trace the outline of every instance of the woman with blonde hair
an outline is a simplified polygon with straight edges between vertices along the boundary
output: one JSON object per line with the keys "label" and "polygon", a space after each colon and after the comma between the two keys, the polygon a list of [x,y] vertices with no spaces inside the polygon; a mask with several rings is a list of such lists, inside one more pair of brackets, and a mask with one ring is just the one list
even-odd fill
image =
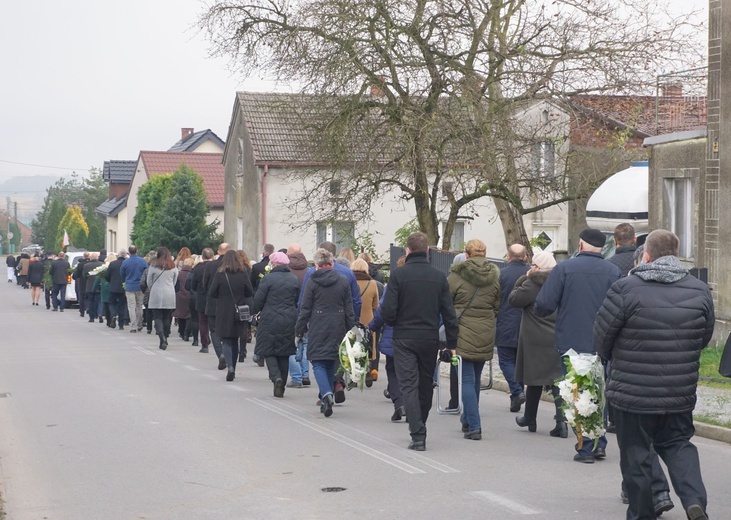
{"label": "woman with blonde hair", "polygon": [[556,427],[548,433],[554,437],[567,438],[568,432],[561,407],[561,400],[553,381],[562,376],[561,357],[554,347],[555,312],[547,317],[537,317],[534,312],[534,302],[556,263],[551,252],[541,251],[533,256],[531,268],[527,274],[518,279],[509,297],[508,301],[511,306],[522,309],[516,361],[516,380],[522,381],[526,386],[526,399],[524,415],[516,417],[516,423],[521,427],[527,427],[530,432],[535,432],[537,428],[537,411],[543,387],[549,387],[553,393],[556,407]]}
{"label": "woman with blonde hair", "polygon": [[350,247],[343,247],[338,255],[339,258],[343,258],[347,260],[348,260],[349,264],[353,264],[352,263],[355,259],[355,255],[353,251]]}
{"label": "woman with blonde hair", "polygon": [[465,440],[481,440],[481,422],[479,410],[481,375],[485,363],[493,358],[496,318],[500,306],[501,292],[499,281],[499,269],[486,259],[486,245],[480,240],[474,239],[467,242],[465,249],[466,261],[452,264],[448,280],[459,325],[457,354],[462,357],[462,377],[463,413],[460,417]]}

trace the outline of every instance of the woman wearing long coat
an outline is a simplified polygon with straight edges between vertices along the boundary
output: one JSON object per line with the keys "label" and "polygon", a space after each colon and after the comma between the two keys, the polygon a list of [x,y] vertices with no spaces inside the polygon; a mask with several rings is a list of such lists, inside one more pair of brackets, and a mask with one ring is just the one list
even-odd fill
{"label": "woman wearing long coat", "polygon": [[295,340],[295,326],[298,314],[297,303],[299,296],[299,280],[288,270],[289,259],[285,253],[275,252],[270,255],[269,259],[272,269],[260,282],[254,298],[254,312],[261,312],[257,334],[255,353],[257,357],[265,360],[269,373],[269,377],[274,386],[273,391],[275,397],[282,398],[284,392],[289,370],[289,356],[296,353]]}
{"label": "woman wearing long coat", "polygon": [[149,266],[146,281],[149,292],[148,307],[152,312],[156,332],[159,338],[159,348],[165,350],[168,345],[167,339],[170,333],[172,313],[176,306],[175,287],[178,276],[178,271],[174,264],[171,254],[166,247],[159,247],[156,252],[156,258]]}
{"label": "woman wearing long coat", "polygon": [[516,380],[522,381],[526,386],[526,399],[524,416],[516,418],[517,425],[528,428],[530,432],[535,432],[537,427],[536,418],[539,401],[544,385],[551,388],[556,404],[556,427],[550,431],[550,436],[567,438],[567,428],[564,422],[558,390],[553,381],[562,376],[561,357],[554,347],[554,332],[556,312],[544,318],[534,315],[534,302],[556,262],[550,252],[539,252],[534,256],[531,270],[525,275],[518,279],[508,301],[511,306],[523,309],[519,335],[516,363]]}
{"label": "woman wearing long coat", "polygon": [[320,411],[327,417],[331,416],[334,401],[333,392],[335,373],[339,360],[339,346],[345,335],[353,326],[355,322],[350,286],[346,278],[333,269],[333,255],[325,249],[318,249],[313,258],[317,269],[309,278],[305,286],[299,314],[295,330],[296,336],[301,338],[308,331],[307,356],[313,367],[313,372],[318,385],[321,404]]}
{"label": "woman wearing long coat", "polygon": [[485,362],[492,359],[495,341],[495,326],[501,298],[499,279],[499,269],[486,260],[486,245],[480,240],[475,239],[468,242],[465,247],[466,261],[453,264],[448,280],[456,314],[459,318],[459,332],[456,352],[462,357],[462,373],[463,413],[461,417],[462,429],[465,439],[481,440],[481,422],[479,410],[479,401],[482,370]]}
{"label": "woman wearing long coat", "polygon": [[239,339],[246,331],[246,322],[237,321],[235,316],[238,311],[237,306],[247,304],[253,294],[250,277],[238,257],[236,251],[230,250],[224,254],[220,267],[216,271],[211,282],[208,294],[209,298],[217,299],[215,320],[216,334],[221,338],[223,354],[228,371],[226,377],[226,381],[233,381],[239,354]]}
{"label": "woman wearing long coat", "polygon": [[189,332],[186,332],[186,327],[191,317],[189,305],[190,294],[189,290],[186,286],[186,282],[192,270],[192,266],[194,261],[192,257],[188,257],[182,262],[182,266],[179,268],[178,281],[178,289],[176,293],[176,306],[171,317],[178,319],[178,333],[181,339],[187,342],[189,339]]}

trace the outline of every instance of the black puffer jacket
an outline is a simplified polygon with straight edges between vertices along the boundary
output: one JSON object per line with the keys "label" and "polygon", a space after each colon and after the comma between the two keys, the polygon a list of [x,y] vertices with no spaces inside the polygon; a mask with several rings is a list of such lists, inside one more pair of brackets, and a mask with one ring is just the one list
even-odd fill
{"label": "black puffer jacket", "polygon": [[299,316],[296,325],[296,336],[302,336],[307,331],[309,325],[307,356],[309,360],[338,360],[338,348],[347,331],[353,327],[355,320],[349,281],[332,268],[315,270],[305,285]]}
{"label": "black puffer jacket", "polygon": [[629,271],[634,267],[634,253],[638,247],[634,245],[630,245],[628,246],[622,246],[617,249],[615,254],[607,260],[617,266],[620,270],[621,276],[624,277],[628,276]]}
{"label": "black puffer jacket", "polygon": [[274,268],[260,282],[254,298],[254,313],[262,311],[257,329],[257,337],[255,352],[258,357],[277,356],[287,356],[295,354],[296,350],[294,342],[296,321],[298,313],[297,304],[299,297],[299,281],[295,275],[290,272],[288,266],[282,265]]}
{"label": "black puffer jacket", "polygon": [[607,389],[608,400],[616,409],[641,414],[663,414],[688,412],[695,408],[700,352],[710,341],[714,327],[714,308],[709,288],[681,267],[676,257],[667,256],[639,267],[629,276],[613,284],[597,315],[594,327],[594,340],[598,355],[612,361],[611,377]]}

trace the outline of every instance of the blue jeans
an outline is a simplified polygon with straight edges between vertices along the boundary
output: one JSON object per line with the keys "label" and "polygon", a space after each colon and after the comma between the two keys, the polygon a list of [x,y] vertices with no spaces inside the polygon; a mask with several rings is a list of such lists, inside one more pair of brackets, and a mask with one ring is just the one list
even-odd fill
{"label": "blue jeans", "polygon": [[509,387],[511,397],[516,397],[524,393],[522,383],[515,381],[515,367],[517,352],[517,348],[502,347],[498,347],[499,366]]}
{"label": "blue jeans", "polygon": [[319,388],[319,396],[322,400],[326,395],[333,393],[333,389],[337,360],[311,360],[314,376]]}
{"label": "blue jeans", "polygon": [[[304,378],[309,379],[309,363],[307,359],[307,336],[303,337],[298,346],[298,351],[296,355],[291,355],[289,358],[289,372],[291,381],[298,383],[301,383]],[[295,358],[301,355],[301,359],[298,363]]]}
{"label": "blue jeans", "polygon": [[479,403],[481,380],[481,375],[485,362],[476,362],[462,359],[462,391],[463,413],[460,421],[467,426],[471,430],[481,429],[481,423],[479,409]]}
{"label": "blue jeans", "polygon": [[67,284],[63,283],[64,284],[53,284],[52,296],[54,310],[59,307],[62,309],[65,307],[65,299]]}

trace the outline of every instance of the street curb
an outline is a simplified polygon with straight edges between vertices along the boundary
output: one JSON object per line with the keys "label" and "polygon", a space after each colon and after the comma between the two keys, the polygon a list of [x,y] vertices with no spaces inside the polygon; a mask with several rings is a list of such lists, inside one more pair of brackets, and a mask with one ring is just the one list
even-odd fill
{"label": "street curb", "polygon": [[[719,426],[709,424],[694,420],[695,434],[696,436],[721,442],[731,444],[731,429]],[[507,383],[502,380],[493,379],[493,384],[492,389],[501,391],[509,394],[509,389]],[[541,396],[541,400],[553,403],[553,399],[546,394],[544,392]]]}

